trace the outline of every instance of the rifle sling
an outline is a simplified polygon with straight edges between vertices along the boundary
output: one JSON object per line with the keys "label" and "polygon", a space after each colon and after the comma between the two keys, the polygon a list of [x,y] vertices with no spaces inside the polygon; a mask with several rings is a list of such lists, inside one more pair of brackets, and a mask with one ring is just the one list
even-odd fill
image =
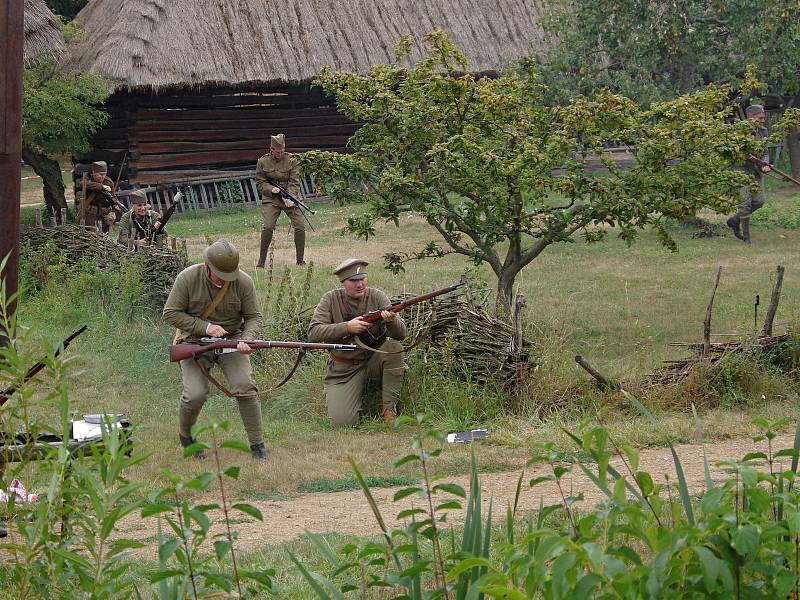
{"label": "rifle sling", "polygon": [[217,379],[213,377],[208,369],[199,358],[199,354],[192,357],[200,370],[210,383],[211,383],[225,395],[231,398],[247,398],[263,396],[271,393],[282,386],[291,379],[296,370],[299,366],[306,351],[301,349],[292,367],[287,375],[276,385],[267,390],[242,393],[234,393],[221,384]]}
{"label": "rifle sling", "polygon": [[[418,333],[411,345],[400,350],[396,351],[386,351],[370,347],[363,342],[358,336],[353,336],[353,343],[361,349],[378,354],[384,354],[388,355],[393,354],[407,353],[416,347],[426,338],[432,327],[436,318],[436,306],[432,302],[431,309],[431,314],[428,320],[428,323],[424,329]],[[350,362],[355,366],[357,361],[335,357],[331,354],[331,358],[337,362]],[[366,360],[362,362],[366,364]]]}

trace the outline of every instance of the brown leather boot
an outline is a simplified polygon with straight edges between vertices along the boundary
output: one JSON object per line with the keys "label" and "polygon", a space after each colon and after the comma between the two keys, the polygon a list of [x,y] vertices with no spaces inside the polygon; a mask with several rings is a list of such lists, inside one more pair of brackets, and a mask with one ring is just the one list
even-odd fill
{"label": "brown leather boot", "polygon": [[294,230],[294,240],[296,252],[296,264],[301,266],[306,264],[304,260],[305,238],[305,230]]}
{"label": "brown leather boot", "polygon": [[270,230],[262,230],[261,234],[260,245],[260,252],[258,261],[256,265],[255,264],[256,268],[264,268],[268,252],[269,247],[272,239],[273,232]]}

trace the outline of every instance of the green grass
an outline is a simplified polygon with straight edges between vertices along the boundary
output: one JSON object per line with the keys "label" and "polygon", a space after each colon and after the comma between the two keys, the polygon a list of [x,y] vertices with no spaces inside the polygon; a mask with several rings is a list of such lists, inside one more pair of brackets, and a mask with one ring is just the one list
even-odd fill
{"label": "green grass", "polygon": [[[763,314],[777,263],[787,266],[777,328],[800,321],[800,231],[753,225],[753,245],[746,246],[732,237],[692,239],[686,230],[672,231],[681,250],[671,254],[647,231],[631,248],[611,234],[606,242],[589,246],[578,240],[552,247],[520,274],[518,285],[527,298],[527,333],[542,361],[527,395],[524,415],[509,415],[498,409],[489,389],[451,382],[445,387],[432,365],[415,364],[409,373],[406,406],[441,411],[436,420],[443,430],[489,427],[491,438],[481,445],[480,460],[485,465],[522,465],[537,442],[565,440],[560,429],[601,413],[613,434],[634,446],[662,445],[669,434],[675,442],[696,440],[688,406],[695,398],[662,394],[658,399],[666,429],[655,427],[630,412],[614,394],[599,394],[572,358],[581,353],[606,375],[629,382],[645,376],[665,359],[683,356],[681,349],[668,346],[671,341],[701,341],[706,306],[718,265],[724,267],[712,323],[713,333],[751,333],[754,295],[760,294]],[[176,423],[180,384],[179,370],[165,359],[173,331],[161,321],[159,308],[146,308],[130,323],[116,310],[88,294],[76,295],[64,284],[21,299],[19,322],[36,330],[23,346],[36,356],[44,340],[58,340],[84,321],[91,327],[67,352],[73,367],[73,407],[76,412],[122,411],[136,424],[139,447],[153,456],[133,470],[132,477],[158,488],[165,467],[187,474],[200,467],[180,459]],[[403,479],[409,472],[392,468],[399,445],[404,447],[409,433],[369,420],[354,430],[329,427],[322,392],[325,357],[318,354],[308,357],[291,382],[263,400],[264,429],[272,460],[267,465],[245,464],[232,492],[286,498],[322,481],[333,487],[351,479],[347,456],[353,456],[366,472]],[[347,215],[359,209],[320,204],[309,234],[307,256],[314,263],[308,297],[281,306],[296,313],[312,308],[321,294],[338,285],[330,270],[345,257],[361,256],[370,261],[370,284],[391,293],[429,291],[456,280],[470,265],[459,256],[408,265],[405,275],[394,276],[381,268],[384,252],[415,249],[435,236],[421,220],[403,218],[400,228],[381,226],[376,237],[365,243],[340,234]],[[307,270],[294,268],[293,243],[283,216],[276,231],[273,281],[267,272],[254,270],[261,220],[256,207],[243,209],[176,217],[169,225],[171,234],[188,237],[190,257],[198,261],[207,239],[226,236],[241,249],[243,268],[253,275],[266,308],[267,332],[285,317],[271,310],[282,276],[299,288]],[[758,385],[736,401],[703,408],[710,437],[750,436],[754,415],[773,420],[796,412],[798,396],[794,382],[770,382],[768,399],[762,402]],[[295,358],[291,353],[273,350],[256,368],[257,383],[266,389],[282,378]],[[233,436],[245,439],[234,401],[213,395],[204,408],[200,419],[229,419]],[[444,476],[469,471],[469,447],[457,447],[442,457],[439,467]],[[792,207],[800,195],[786,185],[771,191],[770,201],[779,211]],[[485,269],[471,272],[476,281],[493,287],[493,276]],[[703,215],[719,223],[724,215]]]}
{"label": "green grass", "polygon": [[[299,492],[323,492],[325,493],[347,491],[359,489],[359,485],[355,478],[341,478],[339,479],[315,479],[302,483],[298,486]],[[413,485],[419,480],[403,476],[366,476],[365,479],[368,485],[372,488],[383,488]]]}

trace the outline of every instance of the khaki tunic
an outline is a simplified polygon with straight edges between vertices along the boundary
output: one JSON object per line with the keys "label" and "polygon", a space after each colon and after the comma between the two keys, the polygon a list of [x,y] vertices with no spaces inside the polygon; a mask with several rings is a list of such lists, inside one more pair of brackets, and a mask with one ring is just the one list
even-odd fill
{"label": "khaki tunic", "polygon": [[[209,323],[220,325],[229,332],[227,337],[249,339],[257,337],[261,333],[262,320],[260,307],[252,279],[240,270],[237,280],[232,281],[224,298],[206,320],[199,317],[220,290],[209,278],[204,263],[185,268],[177,277],[163,310],[163,317],[165,321],[197,338],[206,336]],[[209,383],[193,358],[181,361],[183,389],[179,409],[179,434],[184,437],[191,437],[191,431],[209,394]],[[199,359],[209,371],[217,363],[222,370],[230,390],[234,393],[255,392],[257,388],[248,356],[237,352],[221,354],[206,353]],[[239,410],[250,445],[263,443],[260,401],[256,398],[237,398]]]}
{"label": "khaki tunic", "polygon": [[112,209],[105,205],[105,201],[100,194],[103,190],[103,186],[110,186],[112,195],[115,191],[114,182],[107,176],[100,182],[96,182],[89,176],[86,183],[86,190],[83,190],[83,197],[79,200],[78,209],[76,212],[76,222],[79,224],[82,218],[86,225],[94,226],[96,222],[102,220],[106,229],[116,221],[116,215]]}
{"label": "khaki tunic", "polygon": [[[137,217],[132,210],[130,210],[122,215],[118,224],[119,231],[118,236],[118,242],[126,246],[129,240],[135,241],[148,238],[153,225],[161,216],[160,212],[150,210],[141,218]],[[154,240],[157,242],[164,237],[164,231],[160,230],[154,235]]]}
{"label": "khaki tunic", "polygon": [[[402,347],[399,341],[407,336],[407,328],[399,314],[392,323],[386,324],[388,337],[378,349],[384,352],[372,352],[361,349],[355,351],[330,353],[340,360],[329,359],[325,379],[325,392],[329,415],[333,425],[353,425],[357,423],[365,389],[372,382],[377,380],[382,382],[382,408],[395,411],[400,396],[405,368]],[[346,321],[364,313],[385,308],[390,304],[389,298],[380,290],[368,287],[361,299],[351,299],[342,288],[330,291],[323,296],[316,308],[308,330],[308,337],[311,342],[345,343],[352,339],[347,330]],[[369,330],[376,336],[380,331],[380,324],[376,324]]]}
{"label": "khaki tunic", "polygon": [[262,211],[264,222],[263,227],[264,231],[273,231],[278,218],[282,211],[286,213],[290,220],[295,231],[305,231],[305,222],[300,208],[296,206],[287,207],[281,195],[272,193],[273,184],[269,183],[266,178],[269,177],[278,182],[294,196],[300,198],[300,175],[298,166],[290,153],[286,153],[278,160],[269,153],[260,158],[257,162],[256,171],[256,184],[262,199]]}

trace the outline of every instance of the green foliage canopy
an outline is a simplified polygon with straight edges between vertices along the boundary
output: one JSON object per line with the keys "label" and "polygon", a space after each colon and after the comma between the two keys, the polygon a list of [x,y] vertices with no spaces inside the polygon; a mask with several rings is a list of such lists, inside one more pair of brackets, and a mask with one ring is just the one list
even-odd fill
{"label": "green foliage canopy", "polygon": [[[397,64],[376,66],[368,76],[324,70],[315,82],[336,99],[340,112],[364,124],[351,139],[352,154],[310,152],[302,155],[303,168],[317,175],[324,189],[340,202],[367,201],[368,212],[349,219],[348,230],[365,239],[375,234],[374,224],[383,219],[399,224],[402,213],[419,214],[438,234],[438,240],[411,254],[387,253],[386,265],[397,272],[407,260],[457,253],[489,265],[497,277],[500,296],[509,303],[516,275],[552,243],[571,241],[577,233],[590,243],[603,239],[613,225],[622,239],[632,243],[638,230],[654,228],[668,247],[676,247],[664,228],[665,218],[683,218],[705,207],[721,212],[729,210],[748,178],[728,168],[758,150],[748,122],[729,123],[730,110],[722,107],[730,89],[713,87],[644,109],[627,98],[604,91],[591,98],[579,98],[565,106],[549,106],[550,93],[538,80],[533,60],[496,78],[478,78],[469,73],[467,59],[442,32],[430,34],[431,54],[409,68],[400,65],[407,56],[410,42],[406,38],[397,47]],[[637,148],[634,165],[622,170],[602,152],[609,139]],[[347,177],[364,183],[364,188],[349,187]],[[606,173],[588,168],[591,161],[606,167]]]}
{"label": "green foliage canopy", "polygon": [[611,0],[604,2],[589,0],[550,0],[548,14],[540,22],[556,43],[545,60],[544,78],[557,93],[557,100],[566,101],[575,95],[588,94],[607,88],[646,103],[694,91],[711,82],[726,82],[738,87],[744,76],[746,65],[756,64],[756,76],[767,84],[769,93],[790,95],[800,93],[800,81],[797,77],[800,61],[797,45],[800,40],[800,5],[796,2],[753,2],[749,0],[675,0],[669,3],[650,0]]}
{"label": "green foliage canopy", "polygon": [[26,68],[24,73],[23,114],[23,141],[26,146],[46,154],[88,150],[91,134],[107,121],[107,114],[99,107],[109,94],[102,82],[94,76],[78,72],[59,70],[51,59],[39,59]]}

